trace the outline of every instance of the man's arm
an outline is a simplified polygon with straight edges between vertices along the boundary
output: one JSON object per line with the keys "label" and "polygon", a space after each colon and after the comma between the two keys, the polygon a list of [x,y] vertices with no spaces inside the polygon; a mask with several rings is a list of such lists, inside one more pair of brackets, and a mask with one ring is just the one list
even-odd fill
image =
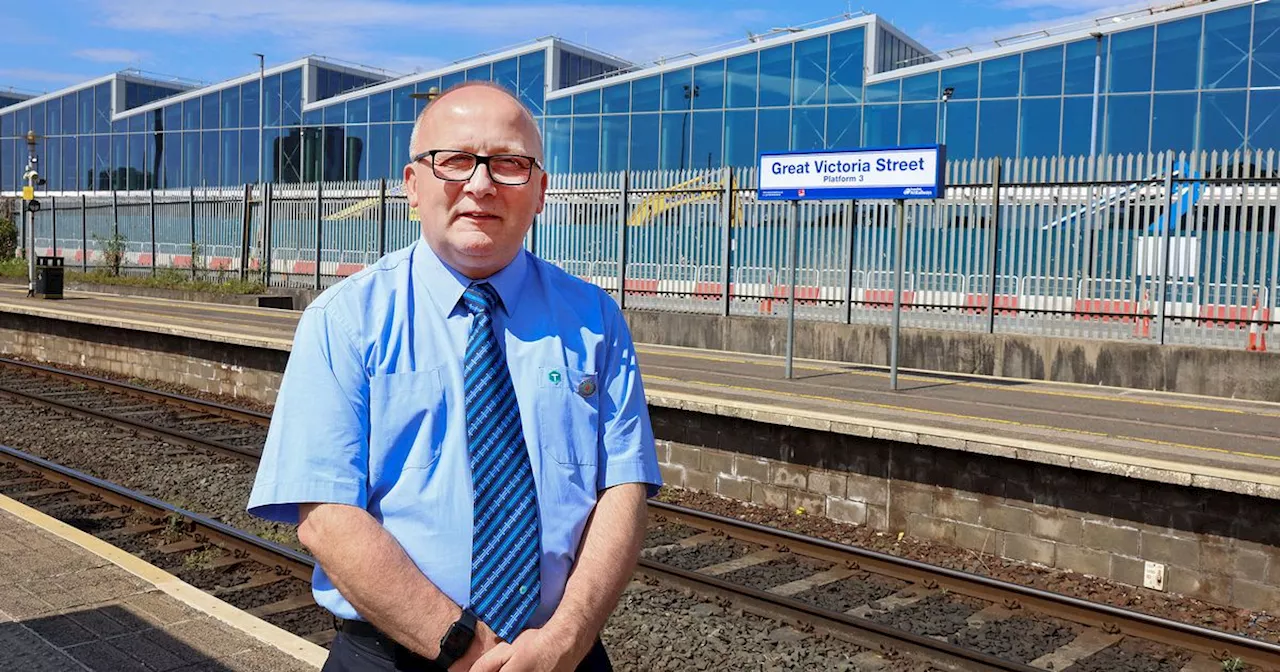
{"label": "man's arm", "polygon": [[526,630],[509,646],[500,644],[476,663],[471,672],[542,670],[573,670],[589,652],[632,575],[642,547],[646,526],[646,484],[628,483],[614,486],[602,492],[586,525],[575,564],[570,573],[562,600],[551,618],[542,628]]}
{"label": "man's arm", "polygon": [[[310,550],[335,586],[363,618],[400,644],[432,660],[438,656],[440,639],[461,613],[461,608],[424,576],[393,537],[366,511],[357,507],[339,504],[302,504],[300,508],[299,541]],[[500,641],[487,626],[478,622],[475,640],[464,657],[450,667],[454,670],[468,670],[477,657]]]}

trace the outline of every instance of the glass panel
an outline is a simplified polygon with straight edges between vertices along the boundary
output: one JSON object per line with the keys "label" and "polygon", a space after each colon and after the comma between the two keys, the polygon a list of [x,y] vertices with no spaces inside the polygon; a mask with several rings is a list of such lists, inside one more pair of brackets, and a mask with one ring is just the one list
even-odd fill
{"label": "glass panel", "polygon": [[1243,148],[1244,142],[1246,95],[1244,91],[1232,92],[1202,93],[1201,97],[1199,123],[1199,149],[1203,151],[1225,150],[1232,151]]}
{"label": "glass panel", "polygon": [[[11,138],[16,137],[16,133],[14,127],[14,115],[12,113],[8,114],[0,115],[0,137]],[[4,168],[7,164],[0,164],[0,168]]]}
{"label": "glass panel", "polygon": [[410,155],[409,148],[413,125],[409,123],[397,123],[392,125],[391,133],[390,158],[391,173],[390,177],[396,180],[401,179],[404,166],[407,162]]}
{"label": "glass panel", "polygon": [[1018,104],[1017,100],[1005,100],[989,101],[980,101],[979,114],[978,147],[977,158],[1011,158],[1017,156]]}
{"label": "glass panel", "polygon": [[[79,177],[79,173],[77,169],[77,139],[73,137],[67,137],[63,139],[62,148],[62,167],[63,177],[62,188],[66,190],[75,190],[79,189],[78,181]],[[1,163],[0,166],[6,165]]]}
{"label": "glass panel", "polygon": [[1250,98],[1249,147],[1255,149],[1271,149],[1280,147],[1280,90],[1251,91]]}
{"label": "glass panel", "polygon": [[368,97],[369,105],[369,121],[373,123],[390,122],[392,118],[392,111],[391,107],[392,91],[379,92]]}
{"label": "glass panel", "polygon": [[[94,93],[93,89],[85,89],[77,92],[78,120],[78,133],[85,134],[94,132]],[[23,130],[20,126],[15,129],[20,135]]]}
{"label": "glass panel", "polygon": [[938,103],[928,103],[906,104],[901,106],[900,119],[900,142],[904,145],[913,145],[932,144],[936,142],[938,131]]}
{"label": "glass panel", "polygon": [[400,87],[395,89],[392,95],[393,121],[411,121],[415,120],[415,101],[410,97],[413,92],[412,85]]}
{"label": "glass panel", "polygon": [[239,148],[240,142],[239,131],[233,130],[221,131],[220,184],[226,186],[233,185],[239,183],[239,169],[240,165]]}
{"label": "glass panel", "polygon": [[326,181],[335,181],[342,180],[346,166],[345,159],[345,129],[341,126],[327,126],[322,129],[322,179]]}
{"label": "glass panel", "polygon": [[492,68],[490,63],[466,69],[465,76],[467,81],[490,81],[492,78]]}
{"label": "glass panel", "polygon": [[[157,180],[157,185],[162,188],[174,188],[182,186],[182,134],[177,132],[157,134],[157,155],[162,158],[161,171],[161,178]],[[79,173],[83,176],[84,172],[82,169]]]}
{"label": "glass panel", "polygon": [[[658,168],[658,152],[659,118],[658,114],[639,114],[633,116],[631,120],[630,139],[630,164],[632,170],[653,170]],[[633,106],[636,101],[633,96]]]}
{"label": "glass panel", "polygon": [[518,95],[519,89],[518,83],[519,71],[518,60],[515,58],[510,58],[493,64],[493,69],[492,80],[507,89],[514,94]]}
{"label": "glass panel", "polygon": [[900,92],[901,80],[896,79],[869,85],[866,88],[865,100],[868,102],[898,102],[900,98]]}
{"label": "glass panel", "polygon": [[[345,123],[367,123],[369,119],[369,100],[366,96],[350,100],[345,103]],[[334,107],[342,108],[344,104],[338,104]]]}
{"label": "glass panel", "polygon": [[693,114],[692,145],[688,167],[693,168],[712,168],[722,166],[722,135],[724,131],[723,113],[715,111],[713,112],[697,112]]}
{"label": "glass panel", "polygon": [[45,133],[48,135],[62,135],[62,117],[61,98],[55,98],[45,103],[45,112],[47,121],[45,127]]}
{"label": "glass panel", "polygon": [[692,87],[692,71],[688,69],[662,73],[662,110],[667,111],[678,111],[690,109],[693,94]]}
{"label": "glass panel", "polygon": [[1090,152],[1090,136],[1092,125],[1092,110],[1093,104],[1092,97],[1066,97],[1063,101],[1062,128],[1062,142],[1061,151],[1064,156],[1088,156]]}
{"label": "glass panel", "polygon": [[599,172],[600,163],[600,116],[582,116],[573,119],[572,172],[581,173]]}
{"label": "glass panel", "polygon": [[346,106],[344,103],[334,103],[323,108],[323,123],[327,125],[338,125],[344,123],[346,118],[345,110]]}
{"label": "glass panel", "polygon": [[758,124],[758,142],[759,152],[766,152],[787,151],[789,147],[789,109],[766,109],[759,111]]}
{"label": "glass panel", "polygon": [[135,132],[144,132],[145,122],[148,118],[148,113],[136,113],[126,119],[127,126],[127,130],[132,133]]}
{"label": "glass panel", "polygon": [[24,108],[13,113],[15,129],[15,136],[19,138],[24,137],[31,128],[30,121],[30,108]]}
{"label": "glass panel", "polygon": [[1197,73],[1200,53],[1201,17],[1194,17],[1157,26],[1155,72],[1155,87],[1156,91],[1189,90],[1197,89]]}
{"label": "glass panel", "polygon": [[1108,87],[1108,92],[1140,92],[1151,91],[1152,79],[1154,28],[1150,26],[1112,35]]}
{"label": "glass panel", "polygon": [[832,106],[828,108],[827,131],[827,149],[853,149],[861,146],[861,106]]}
{"label": "glass panel", "polygon": [[1022,74],[1022,96],[1058,95],[1062,93],[1063,79],[1063,46],[1057,46],[1029,52],[1023,55]]}
{"label": "glass panel", "polygon": [[390,158],[391,125],[386,123],[379,123],[369,125],[367,141],[365,145],[366,163],[366,179],[377,180],[390,177],[392,169]]}
{"label": "glass panel", "polygon": [[367,144],[369,133],[369,125],[357,124],[337,128],[346,135],[342,138],[343,144],[343,159],[342,180],[362,180],[367,178],[368,174],[367,164],[368,160]]}
{"label": "glass panel", "polygon": [[465,82],[465,71],[460,71],[444,75],[441,77],[441,91],[442,93],[459,84]]}
{"label": "glass panel", "polygon": [[953,88],[952,100],[975,99],[978,94],[978,86],[979,64],[975,63],[943,70],[941,74],[941,85],[944,89]]}
{"label": "glass panel", "polygon": [[[1066,44],[1064,87],[1065,94],[1092,94],[1095,89],[1095,65],[1098,58],[1099,40],[1094,39]],[[1102,37],[1101,42],[1101,75],[1105,76],[1105,69],[1107,65],[1107,37]],[[1099,81],[1099,88],[1106,86],[1104,81]]]}
{"label": "glass panel", "polygon": [[548,116],[566,116],[572,113],[572,96],[563,97],[550,99],[546,101],[546,110]]}
{"label": "glass panel", "polygon": [[868,105],[864,107],[863,128],[863,144],[868,147],[889,147],[898,145],[899,105]]}
{"label": "glass panel", "polygon": [[661,115],[660,151],[659,166],[661,170],[673,170],[682,169],[687,166],[688,132],[688,113],[666,113]]}
{"label": "glass panel", "polygon": [[264,81],[264,121],[267,126],[280,126],[282,112],[281,79],[279,74],[266,77]]}
{"label": "glass panel", "polygon": [[910,77],[903,80],[901,97],[903,101],[935,101],[939,99],[939,75],[936,71]]}
{"label": "glass panel", "polygon": [[820,105],[826,103],[826,94],[828,43],[827,35],[802,41],[795,44],[794,70],[793,75],[794,88],[792,98],[795,105]]}
{"label": "glass panel", "polygon": [[783,106],[791,104],[792,45],[787,44],[760,51],[759,107]]}
{"label": "glass panel", "polygon": [[945,123],[945,142],[948,159],[970,159],[976,157],[977,123],[977,103],[965,101],[958,102],[954,101],[943,106]]}
{"label": "glass panel", "polygon": [[718,109],[724,107],[725,93],[725,62],[722,59],[694,67],[694,81],[698,94],[694,101],[694,109]]}
{"label": "glass panel", "polygon": [[187,99],[182,103],[183,109],[183,130],[199,130],[201,119],[201,103],[200,98]]}
{"label": "glass panel", "polygon": [[981,64],[981,79],[980,96],[984,98],[1007,97],[1018,96],[1021,64],[1021,55],[1012,55],[996,59],[986,61]]}
{"label": "glass panel", "polygon": [[757,159],[755,144],[756,110],[726,111],[724,123],[725,127],[725,161],[728,165],[737,167],[746,166],[755,166]]}
{"label": "glass panel", "polygon": [[854,29],[832,34],[830,40],[829,81],[828,102],[832,104],[861,102],[862,96],[864,60],[864,28],[860,27]]}
{"label": "glass panel", "polygon": [[556,174],[568,173],[570,169],[571,128],[572,118],[546,118],[546,168],[548,172]]}
{"label": "glass panel", "polygon": [[257,129],[240,131],[240,173],[239,180],[245,183],[255,183],[259,182],[258,173],[259,149],[260,149],[258,133]]}
{"label": "glass panel", "polygon": [[259,125],[260,113],[260,87],[258,81],[241,84],[239,94],[241,102],[240,111],[240,118],[242,126],[248,128],[255,128]]}
{"label": "glass panel", "polygon": [[221,107],[220,112],[221,124],[223,128],[236,128],[240,127],[240,104],[239,87],[231,87],[221,92]]}
{"label": "glass panel", "polygon": [[1186,93],[1184,94],[1157,94],[1154,98],[1152,114],[1151,152],[1171,151],[1193,151],[1195,147],[1196,118],[1198,105],[1196,93]]}
{"label": "glass panel", "polygon": [[94,127],[96,133],[105,133],[109,132],[112,112],[111,87],[111,83],[104,83],[95,87],[94,105],[95,113],[95,120]]}
{"label": "glass panel", "polygon": [[282,99],[281,126],[295,126],[301,124],[302,108],[302,69],[294,69],[281,73],[281,93]]}
{"label": "glass panel", "polygon": [[519,61],[520,72],[519,77],[520,100],[527,106],[534,115],[541,115],[543,111],[545,88],[545,51],[538,51],[533,53],[520,56]]}
{"label": "glass panel", "polygon": [[603,90],[603,111],[607,113],[624,113],[629,111],[630,107],[630,82],[611,86]]}
{"label": "glass panel", "polygon": [[47,137],[42,142],[42,151],[40,159],[42,161],[41,174],[46,180],[45,189],[52,191],[61,191],[61,138]]}
{"label": "glass panel", "polygon": [[219,133],[215,131],[205,131],[200,134],[201,152],[201,171],[198,186],[219,186]]}
{"label": "glass panel", "polygon": [[1120,154],[1147,153],[1148,149],[1149,128],[1151,96],[1145,95],[1135,96],[1107,96],[1105,153]]}
{"label": "glass panel", "polygon": [[304,112],[304,125],[309,126],[317,126],[323,124],[324,116],[324,110],[321,108]]}
{"label": "glass panel", "polygon": [[115,190],[123,190],[127,188],[125,177],[127,173],[127,136],[122,134],[110,136],[111,144],[110,143],[111,154],[108,165],[103,168],[108,172],[110,184],[109,188]]}
{"label": "glass panel", "polygon": [[80,177],[80,188],[87,190],[96,190],[95,165],[95,138],[86,136],[79,139],[78,146],[78,169]]}
{"label": "glass panel", "polygon": [[655,111],[659,109],[661,86],[661,79],[657,75],[640,79],[632,82],[632,96],[631,107],[632,111]]}
{"label": "glass panel", "polygon": [[[77,110],[77,101],[76,94],[72,93],[61,98],[62,110],[62,122],[61,127],[64,134],[70,135],[79,133]],[[72,184],[69,182],[63,182],[66,184]],[[5,135],[1,131],[0,135]]]}
{"label": "glass panel", "polygon": [[572,97],[572,110],[573,114],[599,114],[601,105],[601,93],[599,89],[577,94]]}
{"label": "glass panel", "polygon": [[1062,101],[1058,98],[1037,98],[1022,100],[1020,112],[1020,140],[1019,157],[1052,157],[1058,155],[1059,149],[1061,111]]}
{"label": "glass panel", "polygon": [[820,150],[824,148],[824,139],[825,109],[821,107],[802,107],[793,109],[791,120],[791,135],[790,146],[793,151]]}
{"label": "glass panel", "polygon": [[149,180],[146,172],[146,149],[145,136],[141,134],[129,134],[128,139],[128,153],[126,183],[128,190],[140,190],[145,188]]}
{"label": "glass panel", "polygon": [[[1205,15],[1201,87],[1208,89],[1243,88],[1247,85],[1250,41],[1250,6]],[[1277,20],[1263,18],[1276,15],[1276,9],[1264,3],[1257,5],[1258,24],[1256,28],[1253,87],[1279,85],[1280,78],[1268,77],[1268,71],[1280,68],[1280,59],[1272,58],[1272,54],[1280,55],[1280,45],[1270,37],[1280,25]]]}
{"label": "glass panel", "polygon": [[627,169],[629,132],[628,117],[623,115],[607,115],[602,118],[602,159],[600,169],[608,172],[621,171]]}
{"label": "glass panel", "polygon": [[[281,142],[279,138],[281,131],[277,129],[264,129],[263,134],[262,150],[265,154],[263,164],[264,182],[280,182],[279,171],[279,154]],[[288,133],[297,133],[297,129],[290,129]]]}
{"label": "glass panel", "polygon": [[727,99],[726,106],[732,108],[754,107],[757,99],[757,53],[748,53],[728,59],[726,63]]}
{"label": "glass panel", "polygon": [[118,119],[112,121],[111,128],[111,133],[123,133],[127,131],[127,121]]}

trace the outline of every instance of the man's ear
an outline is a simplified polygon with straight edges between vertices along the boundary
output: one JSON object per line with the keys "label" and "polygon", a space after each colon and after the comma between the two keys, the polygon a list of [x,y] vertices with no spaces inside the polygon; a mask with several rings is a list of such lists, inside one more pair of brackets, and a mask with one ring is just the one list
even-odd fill
{"label": "man's ear", "polygon": [[410,208],[416,208],[418,199],[416,184],[418,177],[412,164],[406,164],[403,171],[404,185],[404,189]]}

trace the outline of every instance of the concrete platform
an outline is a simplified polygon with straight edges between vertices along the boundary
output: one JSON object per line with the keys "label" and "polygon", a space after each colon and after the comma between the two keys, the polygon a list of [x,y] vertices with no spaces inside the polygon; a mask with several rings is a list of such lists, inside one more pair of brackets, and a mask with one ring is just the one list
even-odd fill
{"label": "concrete platform", "polygon": [[0,496],[0,670],[39,672],[97,670],[107,671],[296,672],[319,669],[327,653],[324,649],[251,616],[106,543],[6,497]]}
{"label": "concrete platform", "polygon": [[[989,377],[904,371],[901,391],[889,392],[887,372],[880,368],[811,360],[797,361],[794,380],[784,380],[782,358],[638,344],[650,404],[657,406],[1024,460],[1167,483],[1280,499],[1280,404],[1081,385],[1023,381]],[[21,289],[0,286],[0,313],[20,314],[74,323],[273,351],[283,360],[290,344],[298,313],[256,308],[198,304],[171,300],[74,293],[61,302],[26,299]]]}

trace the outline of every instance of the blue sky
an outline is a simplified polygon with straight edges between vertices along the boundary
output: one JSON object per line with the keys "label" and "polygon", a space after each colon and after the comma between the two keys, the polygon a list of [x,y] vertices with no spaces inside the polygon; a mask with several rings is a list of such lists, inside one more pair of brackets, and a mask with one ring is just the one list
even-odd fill
{"label": "blue sky", "polygon": [[1118,0],[864,0],[803,0],[796,2],[749,0],[694,2],[676,0],[567,2],[548,0],[455,3],[395,0],[45,0],[36,12],[7,13],[5,37],[0,42],[0,87],[43,93],[128,67],[212,83],[257,70],[256,52],[266,52],[269,64],[281,63],[313,53],[404,73],[430,69],[483,52],[554,34],[640,63],[693,50],[700,53],[776,27],[800,25],[859,9],[878,14],[935,50],[977,44],[1047,26],[1064,24],[1135,6]]}

